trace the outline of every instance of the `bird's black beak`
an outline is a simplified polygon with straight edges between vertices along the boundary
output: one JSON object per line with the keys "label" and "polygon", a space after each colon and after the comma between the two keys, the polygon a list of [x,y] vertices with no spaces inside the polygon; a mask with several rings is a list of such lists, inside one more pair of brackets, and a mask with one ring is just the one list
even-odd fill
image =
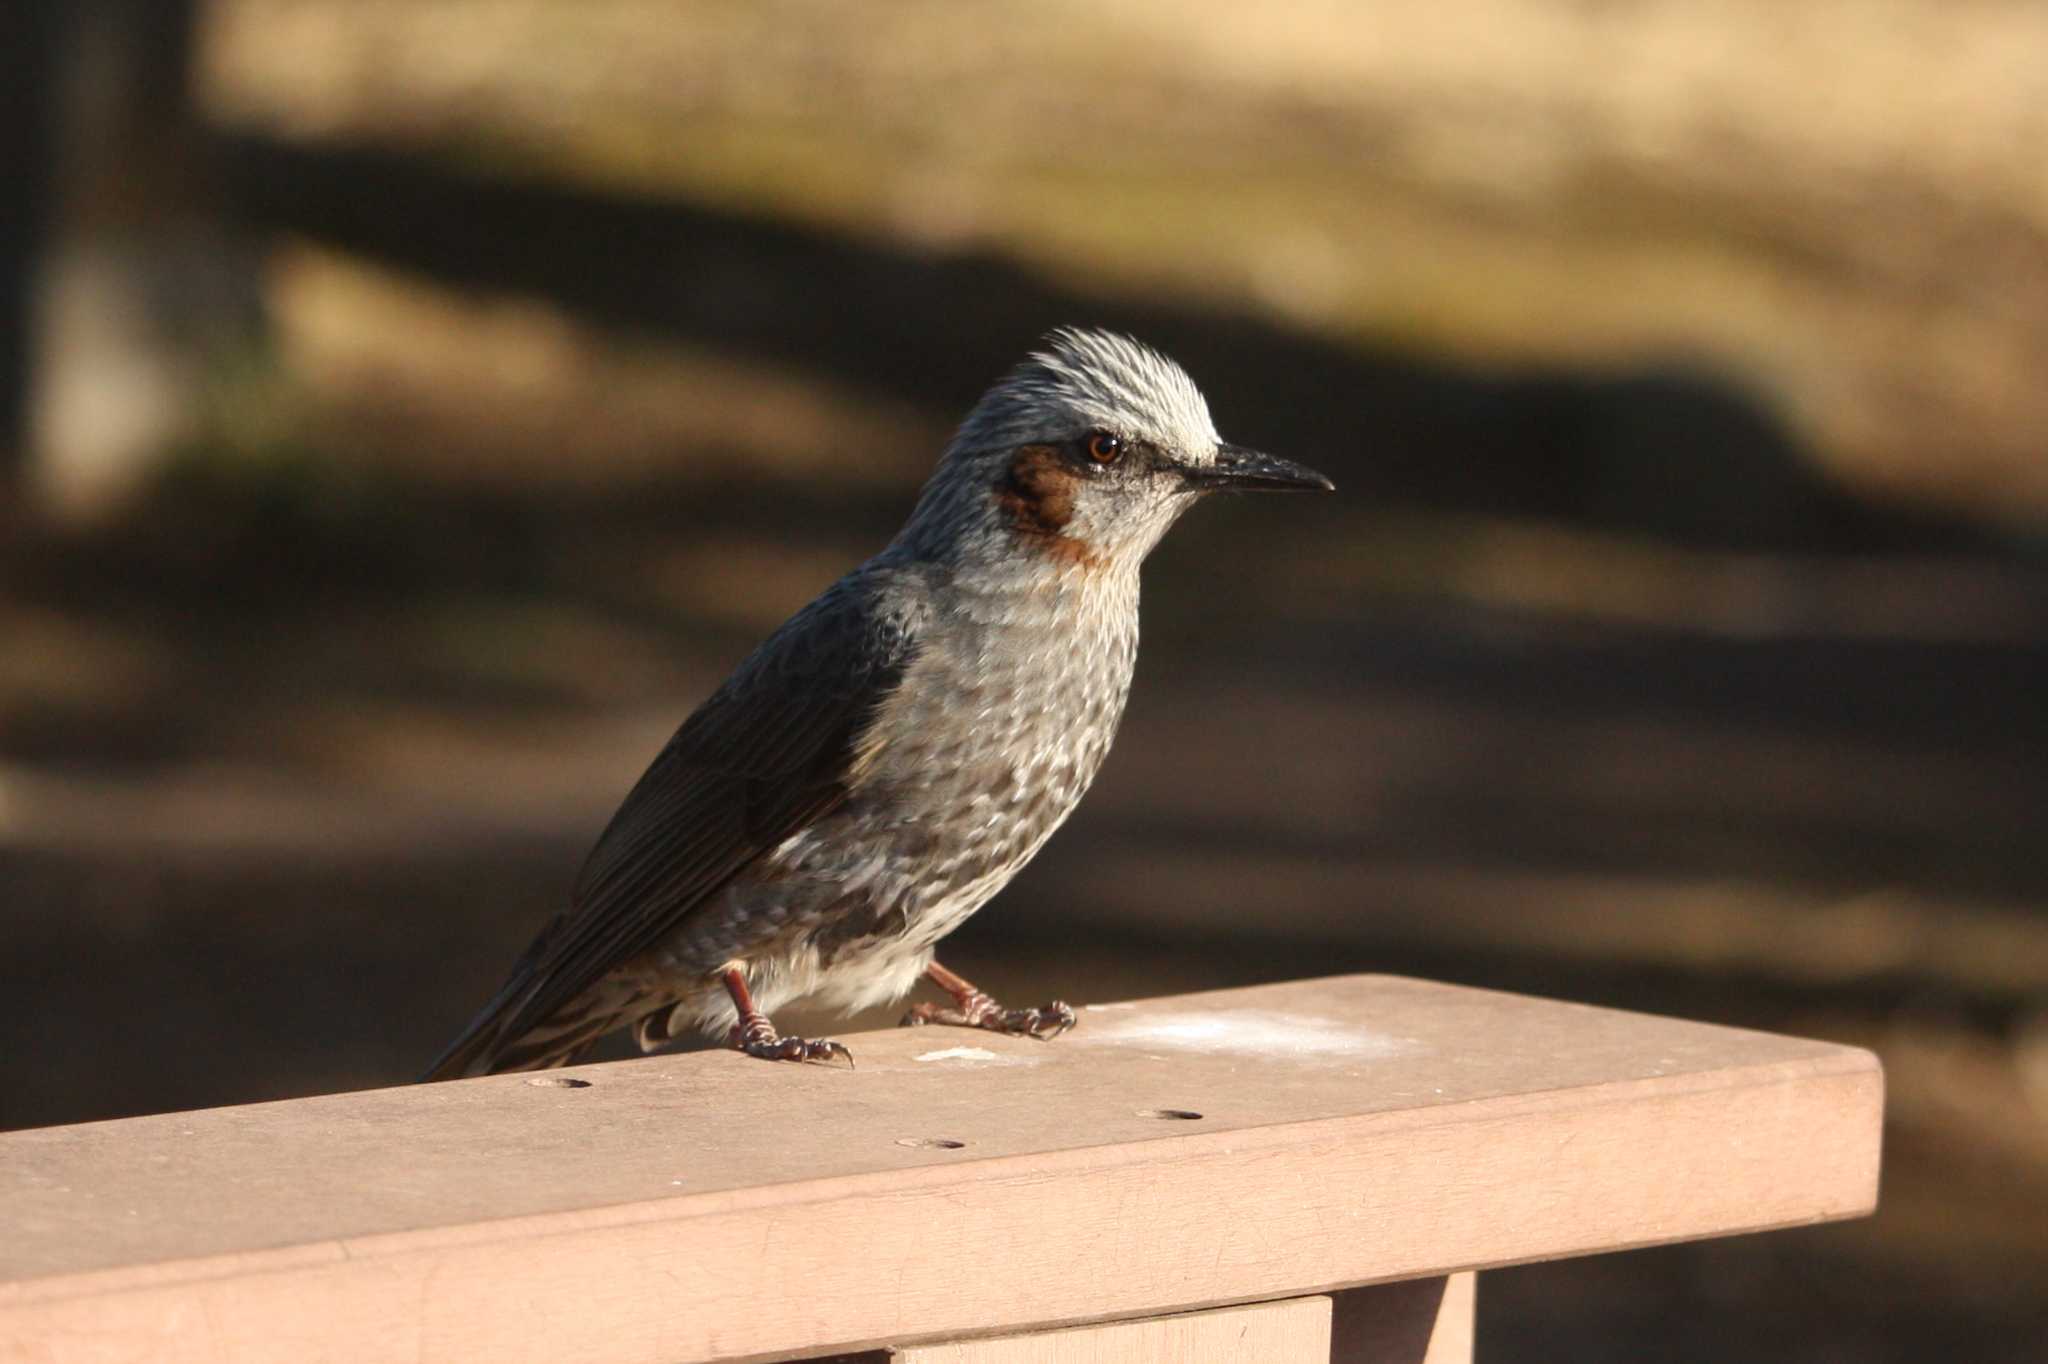
{"label": "bird's black beak", "polygon": [[1324,475],[1303,465],[1243,447],[1227,444],[1219,445],[1213,464],[1183,467],[1182,476],[1186,490],[1201,492],[1297,491],[1333,491],[1335,485]]}

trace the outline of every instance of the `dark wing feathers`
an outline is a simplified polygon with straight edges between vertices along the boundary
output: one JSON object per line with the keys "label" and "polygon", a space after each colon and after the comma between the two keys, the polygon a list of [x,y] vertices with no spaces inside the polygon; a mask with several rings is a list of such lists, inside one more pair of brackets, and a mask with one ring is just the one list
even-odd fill
{"label": "dark wing feathers", "polygon": [[743,868],[842,803],[859,743],[878,705],[899,682],[915,651],[901,613],[877,610],[872,574],[845,579],[780,628],[679,729],[625,799],[582,868],[569,912],[552,920],[514,969],[512,978],[429,1073],[431,1078],[464,1073],[479,1056],[493,1056],[570,1004],[624,962],[658,944]]}

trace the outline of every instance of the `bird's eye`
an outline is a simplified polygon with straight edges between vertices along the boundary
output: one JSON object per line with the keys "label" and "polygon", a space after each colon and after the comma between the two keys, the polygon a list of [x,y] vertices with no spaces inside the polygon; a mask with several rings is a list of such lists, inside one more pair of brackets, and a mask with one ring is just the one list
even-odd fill
{"label": "bird's eye", "polygon": [[1124,450],[1124,442],[1117,436],[1104,432],[1095,432],[1088,437],[1086,449],[1090,457],[1098,463],[1109,464],[1119,459]]}

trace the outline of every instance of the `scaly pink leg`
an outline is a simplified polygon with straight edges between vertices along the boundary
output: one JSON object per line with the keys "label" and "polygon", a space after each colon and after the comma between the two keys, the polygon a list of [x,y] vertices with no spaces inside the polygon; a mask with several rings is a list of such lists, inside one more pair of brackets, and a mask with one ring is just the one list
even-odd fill
{"label": "scaly pink leg", "polygon": [[962,977],[933,960],[926,969],[926,977],[954,999],[954,1008],[924,1002],[914,1005],[903,1018],[901,1026],[940,1024],[974,1027],[1049,1041],[1077,1024],[1075,1011],[1061,1000],[1032,1008],[1007,1009]]}
{"label": "scaly pink leg", "polygon": [[740,1018],[728,1037],[728,1045],[751,1056],[763,1059],[803,1061],[843,1058],[853,1065],[851,1053],[837,1041],[780,1037],[770,1018],[755,1007],[742,972],[738,966],[728,966],[721,975]]}

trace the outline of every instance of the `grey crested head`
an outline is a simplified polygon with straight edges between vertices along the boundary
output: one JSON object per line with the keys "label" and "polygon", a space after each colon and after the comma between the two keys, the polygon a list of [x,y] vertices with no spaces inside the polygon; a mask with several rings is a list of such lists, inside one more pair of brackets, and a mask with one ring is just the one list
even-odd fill
{"label": "grey crested head", "polygon": [[984,394],[956,432],[897,545],[921,559],[1015,554],[1058,570],[1133,570],[1198,494],[1217,491],[1328,490],[1334,485],[1312,469],[1222,441],[1200,390],[1176,362],[1129,337],[1107,331],[1064,328]]}

